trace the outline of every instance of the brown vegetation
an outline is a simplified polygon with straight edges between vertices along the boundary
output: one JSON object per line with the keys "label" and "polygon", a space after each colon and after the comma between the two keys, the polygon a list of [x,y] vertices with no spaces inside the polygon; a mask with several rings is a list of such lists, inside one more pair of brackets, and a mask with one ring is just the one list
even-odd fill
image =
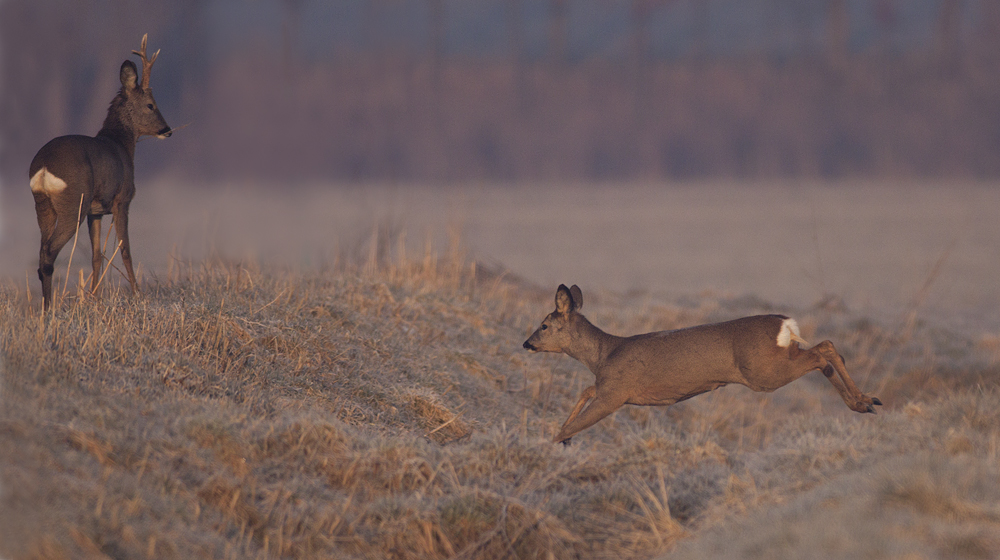
{"label": "brown vegetation", "polygon": [[[550,291],[504,280],[463,259],[459,250],[410,258],[391,244],[384,254],[318,274],[221,260],[179,263],[133,298],[113,288],[98,302],[73,289],[45,315],[12,284],[0,290],[0,347],[4,353],[0,426],[0,552],[7,558],[574,558],[649,558],[689,541],[681,551],[727,546],[777,551],[767,557],[794,556],[816,538],[835,551],[911,549],[914,537],[927,557],[1000,553],[997,513],[981,490],[997,464],[996,347],[967,341],[954,360],[941,358],[953,341],[935,329],[912,323],[898,331],[822,309],[796,311],[806,338],[835,337],[858,380],[886,401],[885,414],[858,417],[845,409],[818,373],[763,398],[743,388],[726,388],[665,409],[626,407],[564,448],[548,443],[591,374],[567,357],[527,357],[519,344],[550,301]],[[620,332],[674,328],[763,310],[759,301],[711,298],[638,305],[638,298],[598,292],[591,302],[594,319]],[[847,538],[830,533],[829,515],[799,516],[794,507],[822,508],[843,518],[836,531],[853,530],[857,503],[879,514]],[[794,536],[765,540],[776,525],[733,534],[750,512],[788,521]]]}

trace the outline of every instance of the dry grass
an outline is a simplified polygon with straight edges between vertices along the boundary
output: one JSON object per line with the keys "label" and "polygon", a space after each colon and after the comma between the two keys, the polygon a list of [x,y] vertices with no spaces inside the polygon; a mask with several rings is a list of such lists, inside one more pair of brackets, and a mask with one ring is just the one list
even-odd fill
{"label": "dry grass", "polygon": [[[807,339],[833,338],[861,386],[887,403],[883,415],[851,414],[818,372],[770,396],[730,387],[666,409],[625,408],[579,436],[566,448],[548,443],[591,375],[567,357],[526,355],[519,344],[551,306],[551,291],[503,279],[466,260],[459,247],[408,257],[403,243],[375,243],[361,260],[345,259],[329,271],[311,273],[220,259],[177,263],[134,298],[109,285],[100,301],[74,291],[43,316],[18,287],[0,288],[0,342],[3,358],[0,452],[0,553],[6,558],[648,558],[674,550],[680,555],[800,556],[819,542],[838,557],[870,550],[978,557],[1000,554],[995,482],[1000,431],[1000,395],[992,386],[998,363],[995,346],[916,323],[907,328],[821,308],[796,312]],[[638,294],[595,293],[587,302],[591,320],[617,333],[670,328],[768,310],[766,301],[704,297],[663,302]]]}
{"label": "dry grass", "polygon": [[860,455],[857,468],[819,483],[815,488],[789,496],[754,516],[718,526],[681,545],[670,558],[804,558],[996,558],[1000,550],[1000,512],[996,482],[1000,436],[997,421],[998,391],[971,389],[956,392],[926,405],[908,405],[903,412],[889,415],[876,436],[885,442],[875,453]]}

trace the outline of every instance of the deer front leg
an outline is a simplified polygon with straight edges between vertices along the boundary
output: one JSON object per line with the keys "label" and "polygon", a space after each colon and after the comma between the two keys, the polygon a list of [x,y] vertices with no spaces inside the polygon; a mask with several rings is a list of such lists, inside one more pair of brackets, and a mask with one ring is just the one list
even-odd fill
{"label": "deer front leg", "polygon": [[117,236],[121,243],[120,250],[122,261],[125,267],[132,291],[134,293],[138,292],[137,282],[134,274],[131,256],[128,228],[128,216],[129,204],[125,203],[114,206],[113,218]]}
{"label": "deer front leg", "polygon": [[[569,416],[561,428],[561,432],[565,430],[567,425],[575,419],[588,401],[596,396],[596,386],[592,385],[583,391],[578,401],[571,412]],[[567,445],[569,442],[569,437],[561,442]]]}
{"label": "deer front leg", "polygon": [[[624,404],[627,398],[617,398],[611,393],[598,394],[595,387],[589,387],[581,396],[580,400],[554,440],[554,442],[566,442],[575,434],[591,426],[619,408]],[[584,402],[591,397],[591,391],[596,395],[586,408],[580,414],[578,409],[582,407]]]}
{"label": "deer front leg", "polygon": [[101,267],[103,263],[103,255],[100,242],[101,226],[102,217],[99,215],[87,215],[90,240],[92,248],[92,265],[91,288],[91,293],[96,293]]}

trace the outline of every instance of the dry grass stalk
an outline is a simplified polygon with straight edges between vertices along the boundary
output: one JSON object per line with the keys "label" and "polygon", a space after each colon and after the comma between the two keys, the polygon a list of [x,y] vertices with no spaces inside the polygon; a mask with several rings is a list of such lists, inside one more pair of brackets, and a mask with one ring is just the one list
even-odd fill
{"label": "dry grass stalk", "polygon": [[122,241],[119,241],[112,255],[108,260],[108,262],[101,274],[95,287],[92,293],[96,294],[99,289],[104,278],[111,265],[114,258],[116,256],[122,245]]}
{"label": "dry grass stalk", "polygon": [[79,225],[82,218],[82,208],[85,194],[81,194],[77,222],[78,227],[76,229],[74,235],[73,243],[67,265],[66,280],[65,278],[64,287],[62,293],[62,297],[65,297],[66,292],[70,275],[71,266],[78,239],[79,231]]}

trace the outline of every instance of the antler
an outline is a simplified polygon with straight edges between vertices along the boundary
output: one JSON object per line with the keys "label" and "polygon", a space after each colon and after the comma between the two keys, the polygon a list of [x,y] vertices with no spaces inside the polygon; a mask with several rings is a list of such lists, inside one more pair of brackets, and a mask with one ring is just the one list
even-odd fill
{"label": "antler", "polygon": [[151,56],[153,57],[147,59],[146,50],[148,34],[144,34],[141,43],[140,51],[133,50],[132,52],[140,57],[143,64],[143,68],[141,86],[144,89],[148,89],[149,85],[149,78],[152,66],[158,56],[160,51],[159,49]]}

